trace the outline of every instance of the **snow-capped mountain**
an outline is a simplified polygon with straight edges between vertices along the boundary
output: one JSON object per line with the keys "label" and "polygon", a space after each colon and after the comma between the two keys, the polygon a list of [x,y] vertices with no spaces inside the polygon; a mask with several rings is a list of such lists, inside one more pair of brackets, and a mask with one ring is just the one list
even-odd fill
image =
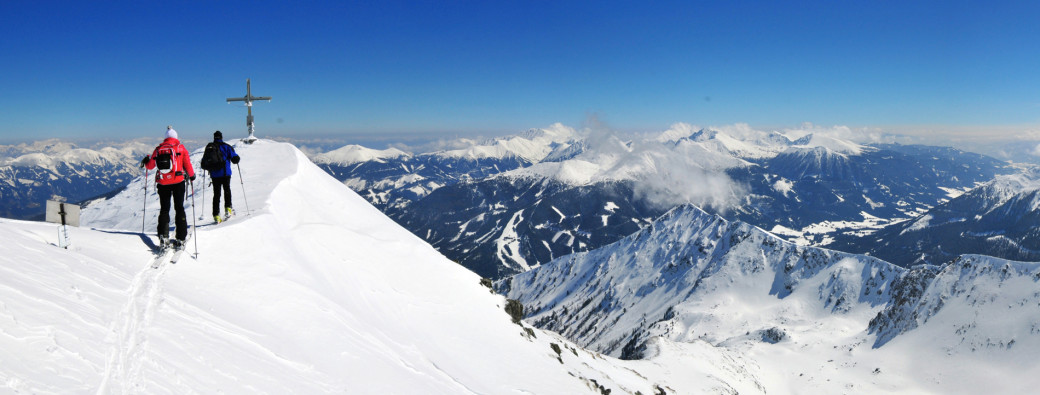
{"label": "snow-capped mountain", "polygon": [[558,158],[479,179],[444,186],[400,210],[389,212],[393,218],[450,257],[484,276],[496,279],[527,270],[561,255],[592,249],[620,239],[677,205],[691,202],[715,213],[767,228],[786,239],[808,245],[825,245],[841,234],[866,234],[885,225],[913,217],[949,198],[950,193],[966,190],[1010,169],[995,159],[946,148],[891,145],[861,145],[827,136],[805,135],[794,140],[778,133],[746,133],[742,138],[717,130],[700,130],[685,138],[625,141],[610,135],[569,145],[580,148]]}
{"label": "snow-capped mountain", "polygon": [[981,254],[1014,260],[1031,261],[1040,261],[1040,170],[1032,169],[1017,174],[1000,176],[986,184],[963,194],[928,211],[915,219],[889,226],[869,236],[840,238],[834,246],[848,251],[863,252],[905,266],[921,263],[942,264],[950,261],[962,254]]}
{"label": "snow-capped mountain", "polygon": [[75,144],[52,139],[27,144],[0,146],[0,217],[23,219],[43,219],[46,201],[54,195],[62,196],[70,202],[78,202],[105,194],[122,187],[135,177],[142,177],[137,165],[139,160],[153,148],[139,142],[133,142],[93,149],[89,148],[79,148]]}
{"label": "snow-capped mountain", "polygon": [[482,178],[510,170],[528,166],[548,156],[564,152],[576,141],[577,131],[559,124],[547,128],[530,130],[519,135],[481,140],[461,139],[451,144],[454,148],[413,154],[394,148],[383,150],[374,150],[356,145],[349,145],[333,151],[316,155],[313,159],[316,164],[363,196],[372,203],[389,214],[393,214],[441,187],[463,181]]}
{"label": "snow-capped mountain", "polygon": [[[84,228],[71,229],[72,246],[68,250],[55,247],[55,225],[0,219],[0,271],[0,387],[16,393],[262,393],[292,394],[347,393],[707,393],[718,387],[761,394],[738,373],[741,368],[710,348],[674,344],[659,358],[646,361],[622,361],[584,350],[554,334],[514,323],[506,311],[520,307],[491,292],[474,273],[454,264],[317,167],[291,145],[261,140],[251,145],[237,145],[245,194],[234,194],[238,216],[219,225],[200,219],[186,254],[174,265],[161,258],[159,269],[152,269],[154,236],[138,233],[141,223],[140,202],[155,195],[144,196],[143,179],[135,180],[119,194],[83,209]],[[204,201],[187,199],[190,216],[209,207]],[[152,230],[157,213],[153,203],[143,217]],[[193,187],[198,194],[203,187],[201,177]]]}
{"label": "snow-capped mountain", "polygon": [[766,390],[797,393],[1016,393],[1040,386],[1040,362],[1033,356],[1040,351],[1040,265],[971,255],[943,267],[921,266],[907,269],[874,258],[790,243],[746,223],[728,221],[687,204],[673,210],[639,232],[598,249],[561,258],[495,284],[500,291],[523,302],[528,321],[541,328],[557,331],[579,344],[610,355],[631,358],[652,357],[661,351],[659,344],[672,342],[711,345],[744,362],[745,373]]}
{"label": "snow-capped mountain", "polygon": [[532,129],[514,136],[492,138],[481,141],[475,141],[463,148],[434,152],[430,154],[448,158],[461,158],[482,159],[512,157],[517,157],[531,163],[539,161],[555,151],[564,149],[581,136],[578,131],[558,123],[545,128]]}
{"label": "snow-capped mountain", "polygon": [[331,164],[344,167],[363,162],[371,162],[384,163],[388,160],[411,156],[407,153],[395,148],[391,148],[384,150],[376,150],[357,145],[347,145],[340,148],[327,152],[316,155],[313,161],[317,163]]}
{"label": "snow-capped mountain", "polygon": [[731,171],[732,176],[751,187],[745,204],[737,208],[731,217],[769,229],[785,238],[802,244],[826,246],[835,238],[845,234],[863,235],[888,224],[916,217],[925,211],[1000,174],[1015,171],[1006,164],[992,158],[943,147],[895,145],[873,145],[862,147],[858,153],[835,151],[827,147],[792,148],[755,166]]}
{"label": "snow-capped mountain", "polygon": [[514,156],[499,158],[485,158],[445,157],[429,154],[422,154],[416,156],[406,155],[354,163],[347,165],[323,161],[328,159],[319,157],[314,160],[321,168],[363,196],[370,202],[389,214],[403,209],[428,195],[436,189],[465,180],[481,178],[507,170],[530,165],[530,163]]}

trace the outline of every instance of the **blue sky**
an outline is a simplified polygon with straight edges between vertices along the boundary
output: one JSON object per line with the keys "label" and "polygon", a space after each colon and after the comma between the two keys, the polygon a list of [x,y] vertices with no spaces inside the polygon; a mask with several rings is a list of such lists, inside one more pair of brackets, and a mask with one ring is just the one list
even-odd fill
{"label": "blue sky", "polygon": [[364,1],[320,2],[250,1],[77,2],[73,1],[4,1],[0,7],[0,139],[51,137],[133,137],[160,133],[168,123],[185,133],[206,136],[214,130],[245,134],[245,109],[223,100],[245,94],[245,78],[252,78],[254,95],[274,96],[273,102],[254,105],[258,136],[414,132],[432,133],[509,133],[559,122],[578,127],[591,113],[618,131],[662,131],[675,122],[709,125],[747,123],[760,128],[786,127],[806,122],[918,133],[1011,134],[1040,130],[1040,29],[1034,21],[1040,13],[1040,3],[935,1],[717,2],[434,1]]}

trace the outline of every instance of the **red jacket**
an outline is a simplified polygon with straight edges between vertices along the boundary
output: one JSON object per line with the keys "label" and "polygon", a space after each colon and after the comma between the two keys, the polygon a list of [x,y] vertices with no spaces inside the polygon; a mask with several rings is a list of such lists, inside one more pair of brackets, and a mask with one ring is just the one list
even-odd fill
{"label": "red jacket", "polygon": [[[171,178],[163,179],[160,173],[156,172],[156,182],[165,185],[170,185],[184,182],[185,176],[189,178],[196,176],[192,166],[188,150],[181,144],[179,140],[171,137],[164,140],[160,145],[170,145],[174,146],[175,154],[175,160],[180,160],[180,167],[181,171],[176,174]],[[156,158],[158,155],[159,146],[155,148],[146,166],[150,170],[156,168]]]}

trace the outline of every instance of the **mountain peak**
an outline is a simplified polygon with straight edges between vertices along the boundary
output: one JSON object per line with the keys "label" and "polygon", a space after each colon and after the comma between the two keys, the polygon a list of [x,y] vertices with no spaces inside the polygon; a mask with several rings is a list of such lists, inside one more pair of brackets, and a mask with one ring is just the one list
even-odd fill
{"label": "mountain peak", "polygon": [[408,153],[395,148],[390,148],[383,150],[377,150],[368,148],[358,145],[347,145],[335,150],[319,154],[314,157],[315,163],[325,163],[346,166],[357,163],[371,161],[383,163],[386,159],[412,156]]}

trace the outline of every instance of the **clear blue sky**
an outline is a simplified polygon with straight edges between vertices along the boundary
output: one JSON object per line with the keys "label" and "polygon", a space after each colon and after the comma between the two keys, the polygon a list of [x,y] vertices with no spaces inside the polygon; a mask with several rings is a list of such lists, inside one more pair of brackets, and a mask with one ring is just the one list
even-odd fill
{"label": "clear blue sky", "polygon": [[207,135],[216,129],[245,134],[245,109],[224,103],[224,98],[245,95],[245,78],[252,78],[254,95],[274,96],[274,102],[254,105],[258,135],[396,132],[512,132],[559,122],[578,127],[588,114],[596,114],[609,125],[620,130],[663,130],[676,121],[709,126],[744,122],[763,129],[812,122],[816,124],[905,128],[931,124],[984,129],[998,124],[1027,128],[1040,124],[1040,2],[774,1],[753,2],[553,1],[337,1],[333,2],[255,1],[39,1],[2,1],[0,15],[0,138],[127,136],[158,134],[170,123],[185,133]]}

